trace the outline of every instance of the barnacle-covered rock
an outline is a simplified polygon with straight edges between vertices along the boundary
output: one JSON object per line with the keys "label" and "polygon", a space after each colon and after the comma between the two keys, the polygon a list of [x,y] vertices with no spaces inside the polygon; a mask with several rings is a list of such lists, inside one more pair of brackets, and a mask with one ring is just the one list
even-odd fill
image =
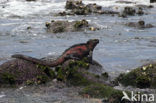
{"label": "barnacle-covered rock", "polygon": [[46,22],[45,26],[47,27],[47,31],[49,32],[56,33],[67,32],[71,32],[80,31],[89,30],[94,31],[99,29],[96,27],[91,26],[88,22],[87,20],[83,19],[83,20],[68,22],[70,21],[53,21],[50,23]]}
{"label": "barnacle-covered rock", "polygon": [[151,64],[144,65],[135,69],[128,73],[124,73],[119,75],[116,79],[117,81],[121,83],[125,86],[129,86],[129,85],[140,88],[156,88],[156,65],[155,63],[151,63]]}

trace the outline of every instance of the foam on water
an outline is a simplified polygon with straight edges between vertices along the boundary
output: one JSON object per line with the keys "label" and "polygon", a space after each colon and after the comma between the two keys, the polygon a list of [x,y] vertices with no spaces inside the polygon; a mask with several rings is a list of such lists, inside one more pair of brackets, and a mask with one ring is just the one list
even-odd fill
{"label": "foam on water", "polygon": [[10,1],[6,2],[8,3],[3,4],[3,7],[6,7],[4,8],[0,8],[1,13],[3,13],[5,17],[8,16],[12,15],[25,16],[32,14],[43,13],[44,15],[44,13],[48,14],[49,12],[56,11],[64,10],[64,8],[65,2],[55,2],[54,0],[47,2],[38,1],[34,2],[30,2],[22,1],[12,0]]}
{"label": "foam on water", "polygon": [[[149,5],[150,4],[149,0],[87,0],[83,2],[86,4],[91,3],[95,3],[104,7],[108,7],[117,6],[119,7],[120,5],[121,7],[128,6],[135,6],[133,5],[138,4]],[[131,4],[121,3],[115,3],[118,1],[127,1],[132,2],[132,4],[130,3]]]}

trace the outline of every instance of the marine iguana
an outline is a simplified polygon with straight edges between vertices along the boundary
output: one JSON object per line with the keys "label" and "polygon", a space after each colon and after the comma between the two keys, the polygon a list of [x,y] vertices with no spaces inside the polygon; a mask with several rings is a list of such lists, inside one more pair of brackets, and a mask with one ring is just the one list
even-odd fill
{"label": "marine iguana", "polygon": [[93,51],[95,47],[99,42],[99,40],[97,39],[91,39],[89,40],[85,43],[77,44],[72,46],[64,51],[61,56],[56,59],[57,60],[51,61],[44,61],[39,59],[24,55],[20,54],[16,54],[11,56],[14,58],[23,59],[31,62],[47,66],[54,67],[63,63],[67,60],[70,59],[74,59],[79,60],[85,57],[87,57],[90,63],[92,62],[92,59]]}

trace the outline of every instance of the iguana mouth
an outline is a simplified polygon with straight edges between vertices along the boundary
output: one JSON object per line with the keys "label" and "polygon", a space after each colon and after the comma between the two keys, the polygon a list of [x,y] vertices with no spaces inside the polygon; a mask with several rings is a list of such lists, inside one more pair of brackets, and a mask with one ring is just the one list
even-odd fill
{"label": "iguana mouth", "polygon": [[96,43],[99,43],[99,39],[91,39],[88,41],[92,41]]}

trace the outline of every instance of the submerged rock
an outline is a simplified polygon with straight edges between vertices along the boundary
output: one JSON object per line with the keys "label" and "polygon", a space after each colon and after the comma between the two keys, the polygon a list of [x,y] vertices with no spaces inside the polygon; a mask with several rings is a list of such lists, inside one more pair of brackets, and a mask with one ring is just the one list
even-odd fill
{"label": "submerged rock", "polygon": [[37,1],[35,0],[25,0],[28,1]]}
{"label": "submerged rock", "polygon": [[129,85],[140,88],[154,88],[155,90],[156,86],[156,63],[152,63],[150,64],[144,65],[135,69],[128,73],[124,73],[119,75],[116,79],[116,81],[117,81],[125,86],[129,86]]}
{"label": "submerged rock", "polygon": [[147,9],[154,8],[154,6],[152,5],[148,5],[138,4],[140,5],[136,5],[136,7],[141,8]]}
{"label": "submerged rock", "polygon": [[141,20],[137,22],[130,22],[126,24],[126,25],[130,27],[134,27],[139,29],[150,28],[155,27],[151,24],[145,24],[145,22]]}
{"label": "submerged rock", "polygon": [[60,16],[71,15],[88,15],[93,13],[104,14],[118,14],[118,12],[112,11],[107,11],[109,10],[106,11],[101,9],[103,8],[95,3],[93,4],[88,4],[86,5],[81,1],[67,0],[65,8],[67,9],[65,10],[71,10],[69,11],[64,11],[57,14],[56,16]]}
{"label": "submerged rock", "polygon": [[150,3],[155,3],[156,1],[156,0],[150,0]]}
{"label": "submerged rock", "polygon": [[125,17],[129,16],[142,15],[144,14],[143,8],[141,7],[136,8],[127,6],[128,7],[125,7],[123,11],[119,14],[119,17]]}
{"label": "submerged rock", "polygon": [[45,26],[47,27],[47,31],[49,32],[56,33],[67,32],[71,32],[80,31],[89,30],[94,31],[99,29],[96,27],[91,27],[93,26],[89,25],[88,20],[87,22],[84,18],[83,20],[77,21],[71,21],[73,22],[65,21],[51,21],[51,23],[46,22]]}

